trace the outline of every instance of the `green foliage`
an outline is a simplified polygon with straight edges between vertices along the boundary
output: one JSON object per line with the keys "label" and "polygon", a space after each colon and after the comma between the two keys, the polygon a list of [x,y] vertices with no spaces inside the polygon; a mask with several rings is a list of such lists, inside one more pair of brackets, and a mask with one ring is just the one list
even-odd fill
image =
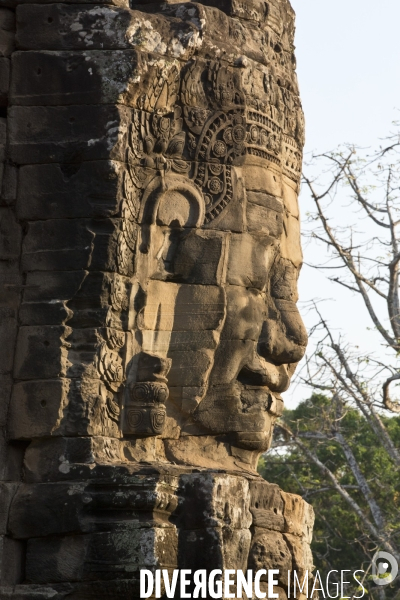
{"label": "green foliage", "polygon": [[[345,570],[367,569],[377,548],[357,515],[333,487],[331,481],[322,475],[318,467],[302,454],[298,447],[284,437],[282,431],[277,428],[273,449],[261,457],[259,464],[259,472],[266,480],[279,484],[285,491],[298,494],[313,505],[316,517],[312,547],[316,568],[325,575],[330,569]],[[364,417],[357,409],[348,408],[340,424],[341,432],[354,453],[361,471],[367,479],[375,500],[383,513],[394,541],[398,547],[400,540],[400,478],[389,457]],[[330,470],[362,509],[369,519],[373,520],[367,503],[348,464],[340,446],[332,435],[336,420],[335,408],[331,400],[323,395],[315,394],[293,410],[286,410],[282,419],[293,431],[301,434],[302,440]],[[400,447],[400,416],[389,418],[383,416],[383,422],[396,446]],[[385,587],[386,597],[394,597],[400,588],[398,580],[391,589]],[[310,439],[303,434],[316,436]],[[376,586],[366,583],[371,589]]]}

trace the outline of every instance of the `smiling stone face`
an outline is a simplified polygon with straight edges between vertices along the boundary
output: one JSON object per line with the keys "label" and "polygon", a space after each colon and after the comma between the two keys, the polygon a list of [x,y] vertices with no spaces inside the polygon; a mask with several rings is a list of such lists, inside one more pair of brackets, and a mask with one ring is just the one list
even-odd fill
{"label": "smiling stone face", "polygon": [[[110,437],[123,460],[161,461],[237,469],[256,465],[257,455],[269,447],[274,419],[282,412],[282,396],[308,341],[296,304],[301,255],[298,198],[305,125],[298,93],[293,50],[294,14],[287,0],[207,1],[207,5],[196,3],[139,4],[138,8],[61,6],[24,7],[19,34],[23,47],[31,48],[12,75],[17,117],[11,142],[11,160],[22,165],[18,211],[29,224],[23,244],[22,264],[27,274],[27,290],[24,296],[25,326],[19,334],[17,376],[9,428],[13,439],[30,439],[32,422],[37,435],[81,435]],[[64,307],[57,313],[49,299]],[[39,428],[35,414],[42,414]]]}
{"label": "smiling stone face", "polygon": [[11,70],[6,119],[0,119],[0,138],[4,137],[2,271],[5,277],[0,303],[5,325],[0,330],[2,348],[0,454],[5,529],[1,541],[7,561],[2,580],[7,597],[30,598],[68,594],[75,598],[138,598],[141,569],[230,570],[280,569],[279,595],[284,600],[288,569],[311,573],[312,510],[302,499],[264,481],[255,471],[259,454],[269,447],[274,421],[284,406],[281,398],[302,355],[308,338],[296,307],[298,274],[301,266],[298,201],[303,141],[303,117],[297,90],[293,49],[294,16],[288,0],[206,0],[202,2],[99,0],[94,3],[16,1],[18,11],[0,8],[6,39],[5,70]]}
{"label": "smiling stone face", "polygon": [[[230,17],[213,8],[196,5],[166,5],[167,18],[185,18],[193,24],[199,15],[204,45],[187,63],[166,62],[162,69],[153,61],[153,77],[142,90],[129,132],[128,169],[125,175],[126,203],[139,227],[134,228],[136,259],[127,267],[132,283],[130,319],[136,338],[128,352],[122,426],[126,437],[152,435],[161,437],[168,459],[181,463],[214,465],[224,455],[228,461],[254,466],[258,454],[269,447],[274,419],[282,412],[281,392],[287,390],[292,375],[305,350],[308,338],[297,308],[297,282],[301,260],[298,196],[303,140],[303,118],[297,90],[292,45],[292,14],[289,10],[277,30],[274,14],[283,8],[283,3],[271,4],[267,15],[254,3],[252,21],[245,20],[233,3]],[[214,40],[213,15],[239,40],[235,59],[226,54],[224,59],[212,59],[204,48]],[[161,384],[168,387],[169,398],[157,404],[155,397]],[[144,382],[148,385],[148,396],[138,402],[136,389]],[[253,47],[256,37],[265,42],[259,57]],[[156,429],[149,425],[151,418],[158,420]],[[129,238],[129,230],[121,238],[125,244]],[[220,458],[212,456],[218,446]],[[142,370],[143,362],[154,365]]]}

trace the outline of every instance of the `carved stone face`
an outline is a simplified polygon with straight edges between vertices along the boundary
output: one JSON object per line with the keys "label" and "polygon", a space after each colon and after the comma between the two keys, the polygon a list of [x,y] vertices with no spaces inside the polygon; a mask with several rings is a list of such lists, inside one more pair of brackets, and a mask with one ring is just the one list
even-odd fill
{"label": "carved stone face", "polygon": [[269,446],[273,422],[283,409],[281,397],[306,346],[306,334],[296,307],[298,274],[301,264],[298,198],[303,142],[303,118],[296,81],[293,39],[294,15],[288,0],[207,0],[203,3],[132,3],[138,10],[120,6],[59,5],[27,7],[22,36],[28,36],[20,47],[60,49],[55,51],[21,53],[13,70],[13,98],[9,159],[20,166],[17,208],[20,220],[28,224],[21,248],[21,263],[25,278],[14,372],[16,378],[7,429],[12,440],[81,436],[95,438],[92,444],[108,445],[107,455],[112,461],[163,462],[228,469],[255,467],[257,455]]}
{"label": "carved stone face", "polygon": [[[306,350],[307,336],[296,306],[298,273],[302,262],[297,195],[301,164],[302,112],[290,78],[278,85],[273,71],[246,59],[237,67],[218,61],[195,60],[181,67],[174,64],[155,70],[151,90],[142,97],[142,109],[135,111],[130,134],[129,167],[125,181],[130,208],[139,224],[130,308],[132,327],[136,332],[127,371],[123,429],[127,435],[162,435],[169,456],[182,463],[187,446],[207,438],[219,440],[243,461],[250,463],[245,452],[255,455],[269,447],[273,422],[283,408],[280,394],[288,388],[294,369]],[[164,401],[156,400],[160,392]]]}

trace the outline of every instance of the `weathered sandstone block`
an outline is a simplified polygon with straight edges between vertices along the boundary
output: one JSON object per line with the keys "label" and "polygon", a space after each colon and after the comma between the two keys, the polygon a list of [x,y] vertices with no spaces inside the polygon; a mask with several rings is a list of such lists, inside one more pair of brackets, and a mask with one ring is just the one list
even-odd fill
{"label": "weathered sandstone block", "polygon": [[301,498],[286,493],[256,474],[257,458],[270,447],[275,422],[283,412],[282,396],[307,345],[307,335],[297,307],[297,282],[302,262],[298,197],[305,127],[295,72],[294,15],[288,0],[207,0],[203,2],[50,1],[0,0],[0,375],[0,597],[15,600],[73,600],[139,598],[139,569],[279,569],[280,600],[287,600],[288,571],[313,569],[310,550],[313,511]]}

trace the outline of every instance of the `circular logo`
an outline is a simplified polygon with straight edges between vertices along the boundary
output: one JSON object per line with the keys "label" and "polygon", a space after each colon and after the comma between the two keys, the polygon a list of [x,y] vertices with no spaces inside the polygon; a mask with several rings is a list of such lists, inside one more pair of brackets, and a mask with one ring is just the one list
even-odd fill
{"label": "circular logo", "polygon": [[223,188],[223,185],[221,181],[216,177],[212,177],[214,178],[211,178],[208,184],[210,192],[213,194],[217,194],[221,192]]}
{"label": "circular logo", "polygon": [[214,145],[213,147],[213,151],[216,156],[221,157],[225,155],[226,153],[226,144],[221,140],[217,140]]}
{"label": "circular logo", "polygon": [[214,164],[210,164],[209,167],[210,172],[214,175],[219,175],[222,173],[223,169],[223,165],[222,165],[219,163],[212,163]]}
{"label": "circular logo", "polygon": [[372,578],[375,584],[379,586],[385,586],[393,582],[397,576],[399,568],[396,558],[388,552],[380,551],[374,555],[372,562]]}

